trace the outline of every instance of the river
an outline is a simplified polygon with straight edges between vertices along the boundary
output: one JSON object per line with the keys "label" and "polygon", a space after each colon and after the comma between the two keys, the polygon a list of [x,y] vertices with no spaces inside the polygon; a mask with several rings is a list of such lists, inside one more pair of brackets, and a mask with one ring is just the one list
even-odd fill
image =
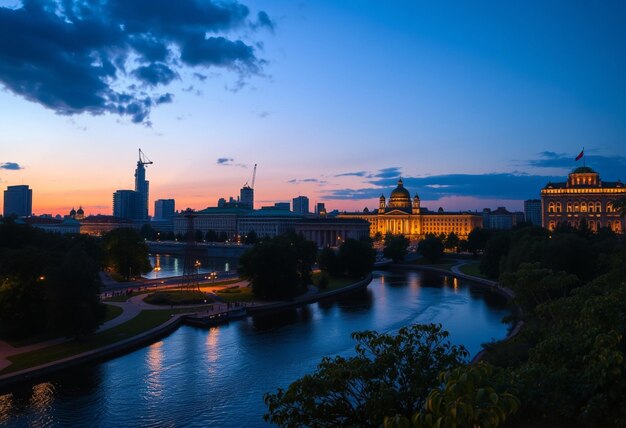
{"label": "river", "polygon": [[275,314],[251,317],[212,329],[182,327],[162,340],[128,354],[100,363],[62,372],[36,384],[23,385],[0,397],[0,425],[49,427],[56,426],[129,427],[137,426],[172,427],[203,426],[248,427],[263,426],[263,394],[288,385],[303,375],[312,372],[324,355],[354,355],[354,342],[349,335],[354,331],[369,330],[392,332],[412,323],[440,323],[450,332],[452,343],[462,344],[474,355],[481,350],[481,343],[506,337],[508,326],[500,321],[509,313],[504,298],[454,279],[432,274],[400,271],[392,272],[379,271],[365,291]]}

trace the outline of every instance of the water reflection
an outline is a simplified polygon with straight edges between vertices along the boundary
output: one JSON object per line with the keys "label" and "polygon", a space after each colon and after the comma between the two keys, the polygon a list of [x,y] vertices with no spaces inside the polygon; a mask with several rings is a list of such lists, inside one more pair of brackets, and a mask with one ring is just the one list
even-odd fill
{"label": "water reflection", "polygon": [[0,424],[23,426],[226,426],[263,426],[262,415],[266,410],[263,401],[264,393],[287,387],[292,381],[314,370],[323,356],[349,356],[354,354],[354,342],[350,336],[353,331],[371,330],[393,332],[411,323],[442,323],[453,343],[464,344],[473,355],[481,349],[481,343],[506,336],[507,327],[499,321],[509,313],[502,298],[479,288],[468,288],[464,283],[449,279],[446,287],[442,276],[409,272],[376,272],[374,279],[367,289],[352,294],[272,314],[261,314],[214,328],[206,329],[182,327],[166,338],[150,346],[100,364],[69,370],[36,385],[23,385],[0,396]]}

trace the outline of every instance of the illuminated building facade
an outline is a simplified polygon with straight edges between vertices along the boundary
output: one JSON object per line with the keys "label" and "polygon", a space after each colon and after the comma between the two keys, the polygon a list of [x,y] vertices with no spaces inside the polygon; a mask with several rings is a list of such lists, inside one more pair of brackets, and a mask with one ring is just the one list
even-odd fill
{"label": "illuminated building facade", "polygon": [[617,233],[624,233],[624,220],[613,207],[613,203],[617,200],[626,197],[626,189],[621,181],[613,182],[602,181],[598,173],[587,166],[577,168],[569,174],[566,182],[548,183],[541,191],[542,215],[542,226],[553,231],[559,223],[579,227],[584,218],[592,232],[601,228],[606,227]]}
{"label": "illuminated building facade", "polygon": [[366,210],[359,213],[343,213],[338,215],[339,218],[358,218],[366,220],[370,223],[370,236],[374,237],[377,233],[384,235],[388,233],[395,234],[402,234],[411,240],[418,240],[429,234],[441,235],[453,232],[458,235],[460,239],[465,239],[474,228],[483,226],[482,214],[463,212],[445,212],[441,209],[435,213],[420,207],[420,199],[417,194],[411,199],[409,191],[403,186],[403,182],[399,178],[397,187],[392,191],[388,204],[383,194],[380,198],[378,210],[370,212]]}

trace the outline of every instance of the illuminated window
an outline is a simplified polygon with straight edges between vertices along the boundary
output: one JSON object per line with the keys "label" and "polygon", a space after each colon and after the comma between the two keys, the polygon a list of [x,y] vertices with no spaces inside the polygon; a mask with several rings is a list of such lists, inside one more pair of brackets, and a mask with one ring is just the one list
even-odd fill
{"label": "illuminated window", "polygon": [[580,206],[580,211],[583,212],[587,212],[587,204],[584,202],[582,202]]}
{"label": "illuminated window", "polygon": [[596,202],[595,204],[596,212],[600,213],[601,211],[601,204],[600,202]]}
{"label": "illuminated window", "polygon": [[562,204],[561,202],[557,202],[556,205],[556,212],[561,213],[562,211]]}
{"label": "illuminated window", "polygon": [[573,203],[569,202],[567,204],[567,211],[568,213],[572,212],[572,204]]}
{"label": "illuminated window", "polygon": [[548,212],[551,213],[555,212],[555,204],[552,202],[550,202],[549,205]]}
{"label": "illuminated window", "polygon": [[574,202],[574,212],[579,212],[579,204],[578,202]]}

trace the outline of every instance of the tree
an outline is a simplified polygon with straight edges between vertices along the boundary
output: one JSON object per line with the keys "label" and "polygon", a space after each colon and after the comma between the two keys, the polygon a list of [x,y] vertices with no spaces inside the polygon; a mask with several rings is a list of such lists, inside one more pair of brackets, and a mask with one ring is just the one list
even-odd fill
{"label": "tree", "polygon": [[342,274],[342,270],[339,262],[338,257],[334,249],[329,247],[326,247],[319,252],[318,257],[318,265],[321,271],[326,272],[333,276],[338,276]]}
{"label": "tree", "polygon": [[487,244],[479,266],[480,271],[490,278],[498,278],[500,274],[500,267],[502,259],[507,256],[511,243],[510,233],[506,232],[496,234],[490,238]]}
{"label": "tree", "polygon": [[151,241],[156,240],[157,234],[156,230],[149,224],[147,223],[141,227],[140,233],[141,237],[145,240],[149,240]]}
{"label": "tree", "polygon": [[457,250],[459,246],[460,241],[458,236],[455,232],[450,232],[448,236],[446,238],[444,242],[444,247],[449,250]]}
{"label": "tree", "polygon": [[346,239],[340,247],[338,254],[339,265],[341,266],[341,270],[351,277],[356,278],[361,278],[372,271],[376,257],[376,253],[370,243],[351,239]]}
{"label": "tree", "polygon": [[407,249],[409,245],[409,240],[403,235],[394,235],[386,237],[383,252],[384,257],[391,258],[393,262],[397,262],[401,260],[405,257],[408,252]]}
{"label": "tree", "polygon": [[245,238],[244,243],[249,245],[254,244],[258,241],[258,237],[256,232],[254,230],[250,230],[247,234]]}
{"label": "tree", "polygon": [[106,234],[103,239],[103,244],[107,265],[127,280],[134,275],[140,275],[149,272],[152,268],[148,256],[148,248],[136,230],[129,228],[119,228],[111,231]]}
{"label": "tree", "polygon": [[414,325],[401,329],[394,335],[369,331],[353,333],[352,337],[357,341],[355,357],[324,357],[313,374],[307,375],[293,383],[285,390],[280,389],[274,394],[266,394],[264,399],[269,411],[265,416],[265,421],[283,426],[311,426],[324,427],[347,426],[379,427],[387,415],[396,414],[409,418],[422,407],[430,390],[438,384],[438,373],[461,365],[468,354],[464,348],[451,344],[448,340],[448,332],[442,331],[440,325]]}
{"label": "tree", "polygon": [[[440,378],[441,385],[434,388],[430,393],[422,410],[414,415],[412,419],[413,425],[426,428],[438,427],[474,427],[495,428],[505,423],[507,417],[517,412],[520,406],[519,399],[506,389],[498,388],[493,378],[493,368],[484,363],[478,365],[461,366],[450,371],[441,373]],[[385,427],[393,426],[390,422],[396,422],[395,418],[386,420]]]}
{"label": "tree", "polygon": [[209,242],[217,242],[218,240],[218,234],[213,230],[208,230],[206,233],[206,241]]}
{"label": "tree", "polygon": [[204,237],[204,234],[200,229],[196,230],[194,236],[194,240],[197,242],[202,242]]}
{"label": "tree", "polygon": [[104,319],[106,312],[104,305],[100,302],[99,295],[101,283],[98,272],[98,266],[86,253],[83,247],[79,244],[66,253],[61,262],[50,269],[46,279],[46,295],[48,319],[52,330],[77,338],[77,339],[94,332]]}
{"label": "tree", "polygon": [[241,256],[238,270],[241,277],[250,281],[255,297],[262,299],[290,299],[303,292],[311,281],[311,270],[316,258],[317,248],[314,242],[305,240],[301,235],[291,233],[259,242]]}
{"label": "tree", "polygon": [[482,228],[477,227],[470,232],[467,239],[468,243],[468,248],[474,255],[481,251],[484,251],[488,240],[490,235],[488,231]]}
{"label": "tree", "polygon": [[431,235],[427,237],[418,243],[418,252],[425,258],[431,262],[434,262],[442,257],[444,252],[444,246],[440,239],[435,236]]}

